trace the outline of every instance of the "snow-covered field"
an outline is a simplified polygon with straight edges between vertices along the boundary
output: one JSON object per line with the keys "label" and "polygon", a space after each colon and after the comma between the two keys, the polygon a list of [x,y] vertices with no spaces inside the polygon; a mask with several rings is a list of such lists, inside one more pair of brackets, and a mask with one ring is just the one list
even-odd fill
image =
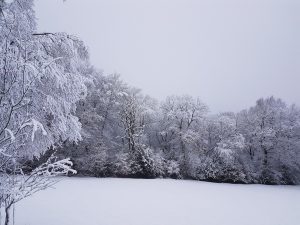
{"label": "snow-covered field", "polygon": [[300,186],[279,186],[245,185],[218,184],[194,181],[172,180],[115,179],[111,178],[104,179],[90,178],[64,178],[55,188],[46,190],[24,200],[17,205],[15,225],[300,225]]}

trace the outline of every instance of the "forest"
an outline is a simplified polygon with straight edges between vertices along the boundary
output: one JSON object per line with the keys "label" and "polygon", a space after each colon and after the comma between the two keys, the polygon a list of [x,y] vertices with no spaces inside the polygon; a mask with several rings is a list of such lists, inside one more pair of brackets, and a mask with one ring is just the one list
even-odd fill
{"label": "forest", "polygon": [[208,106],[198,98],[186,95],[181,96],[171,95],[161,102],[145,94],[140,90],[123,81],[119,74],[108,75],[90,64],[88,48],[78,37],[65,33],[38,33],[35,15],[33,8],[33,0],[20,0],[10,1],[0,0],[0,206],[4,208],[9,220],[9,208],[20,200],[52,185],[52,177],[64,175],[75,176],[189,179],[216,182],[254,184],[300,184],[300,110],[298,106],[288,104],[279,98],[273,97],[261,98],[250,108],[237,112],[210,113]]}

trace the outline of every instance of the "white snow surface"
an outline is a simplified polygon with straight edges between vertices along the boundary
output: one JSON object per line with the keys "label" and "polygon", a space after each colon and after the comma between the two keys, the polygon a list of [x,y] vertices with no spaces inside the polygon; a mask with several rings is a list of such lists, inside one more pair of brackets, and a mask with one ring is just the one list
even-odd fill
{"label": "white snow surface", "polygon": [[128,179],[106,178],[102,179],[92,178],[64,178],[55,187],[38,193],[18,203],[15,210],[16,216],[15,225],[300,225],[300,186],[273,186],[255,185],[221,184],[193,181],[162,179],[147,180],[143,179]]}

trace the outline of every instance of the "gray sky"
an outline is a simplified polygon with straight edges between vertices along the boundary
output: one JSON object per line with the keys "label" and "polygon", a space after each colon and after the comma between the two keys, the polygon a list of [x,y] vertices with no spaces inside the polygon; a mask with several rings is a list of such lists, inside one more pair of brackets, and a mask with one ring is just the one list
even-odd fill
{"label": "gray sky", "polygon": [[200,97],[204,102],[208,104],[212,112],[227,111],[236,111],[254,104],[257,98],[273,95],[282,98],[288,102],[300,105],[300,0],[294,0],[68,0],[64,2],[60,0],[36,0],[36,9],[40,31],[58,32],[63,31],[79,36],[89,48],[92,64],[108,73],[119,72],[123,79],[130,84],[142,89],[144,93],[160,99],[172,94],[187,94]]}

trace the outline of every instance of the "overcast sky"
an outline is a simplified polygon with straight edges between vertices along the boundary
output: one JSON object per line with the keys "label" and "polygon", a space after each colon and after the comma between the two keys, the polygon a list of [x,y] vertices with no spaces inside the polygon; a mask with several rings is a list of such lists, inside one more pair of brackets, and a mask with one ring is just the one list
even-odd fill
{"label": "overcast sky", "polygon": [[89,48],[92,64],[106,73],[120,73],[123,79],[131,85],[141,88],[143,92],[161,100],[170,94],[187,94],[199,97],[208,104],[212,112],[227,111],[236,111],[254,104],[257,98],[273,95],[282,98],[288,102],[300,104],[300,0],[294,0],[68,0],[64,2],[60,0],[36,0],[36,11],[38,19],[38,26],[40,31],[59,32],[63,31],[79,36]]}

